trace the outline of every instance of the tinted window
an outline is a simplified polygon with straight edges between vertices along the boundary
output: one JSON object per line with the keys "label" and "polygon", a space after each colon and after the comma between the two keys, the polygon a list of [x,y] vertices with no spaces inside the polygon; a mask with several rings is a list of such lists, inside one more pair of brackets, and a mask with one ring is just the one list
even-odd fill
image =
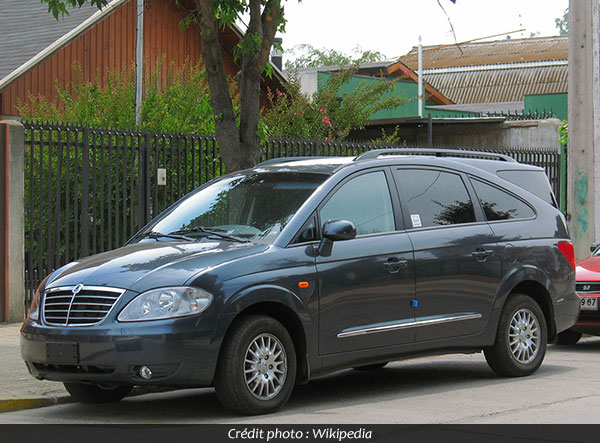
{"label": "tinted window", "polygon": [[475,179],[472,179],[472,182],[486,217],[488,221],[513,219],[520,218],[529,218],[535,215],[534,211],[526,204],[517,198],[504,191]]}
{"label": "tinted window", "polygon": [[292,243],[303,243],[313,241],[317,239],[317,234],[316,230],[315,217],[312,215],[308,222],[306,222]]}
{"label": "tinted window", "polygon": [[498,176],[522,188],[527,190],[537,196],[556,207],[555,201],[550,184],[546,175],[543,171],[527,170],[502,170],[497,172]]}
{"label": "tinted window", "polygon": [[320,212],[321,223],[331,220],[350,220],[356,225],[358,235],[395,231],[395,227],[391,200],[385,174],[379,171],[358,176],[348,181],[340,188],[336,192],[323,207]]}
{"label": "tinted window", "polygon": [[414,170],[400,169],[397,173],[399,184],[407,200],[411,226],[413,228],[467,223],[476,221],[473,205],[461,177],[456,174],[432,170]]}
{"label": "tinted window", "polygon": [[[203,227],[261,242],[273,241],[304,202],[328,176],[320,174],[285,172],[251,172],[241,173],[223,178],[204,188],[191,194],[156,220],[147,231],[151,230],[164,233],[182,230],[193,230],[199,227]],[[189,232],[189,236],[203,236],[201,232]]]}

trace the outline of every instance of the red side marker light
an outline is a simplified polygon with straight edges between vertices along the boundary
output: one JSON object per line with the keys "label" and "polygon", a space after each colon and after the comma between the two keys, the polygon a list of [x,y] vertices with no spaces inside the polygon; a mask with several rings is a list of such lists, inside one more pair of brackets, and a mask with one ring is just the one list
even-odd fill
{"label": "red side marker light", "polygon": [[574,248],[572,242],[568,241],[559,241],[558,244],[558,248],[563,255],[567,260],[573,269],[576,267],[575,260]]}
{"label": "red side marker light", "polygon": [[298,287],[302,289],[307,288],[309,287],[309,283],[305,281],[303,281],[298,283]]}

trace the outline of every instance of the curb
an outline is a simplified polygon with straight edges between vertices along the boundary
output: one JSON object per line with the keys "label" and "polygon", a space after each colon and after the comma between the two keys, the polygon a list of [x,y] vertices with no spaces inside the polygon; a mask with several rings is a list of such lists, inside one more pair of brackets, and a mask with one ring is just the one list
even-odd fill
{"label": "curb", "polygon": [[[64,396],[56,397],[0,397],[0,413],[9,412],[20,410],[40,408],[62,404],[66,404],[75,402],[69,394]],[[174,391],[180,388],[160,386],[136,386],[129,395],[128,397],[135,397],[150,393],[157,393]]]}
{"label": "curb", "polygon": [[18,410],[38,408],[56,405],[70,402],[71,401],[70,397],[67,396],[63,397],[24,397],[4,398],[0,398],[0,413],[9,412]]}

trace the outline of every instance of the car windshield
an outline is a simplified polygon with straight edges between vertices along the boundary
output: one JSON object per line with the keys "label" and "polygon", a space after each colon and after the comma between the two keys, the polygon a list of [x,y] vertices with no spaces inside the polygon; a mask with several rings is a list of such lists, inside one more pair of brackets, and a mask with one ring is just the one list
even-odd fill
{"label": "car windshield", "polygon": [[[144,232],[144,236],[157,239],[162,234],[173,234],[172,238],[183,235],[196,239],[204,237],[212,237],[235,241],[249,241],[265,243],[271,243],[277,236],[304,202],[328,176],[324,174],[292,172],[257,172],[253,171],[225,177],[204,188],[193,193],[163,214]],[[165,241],[170,239],[165,235]]]}

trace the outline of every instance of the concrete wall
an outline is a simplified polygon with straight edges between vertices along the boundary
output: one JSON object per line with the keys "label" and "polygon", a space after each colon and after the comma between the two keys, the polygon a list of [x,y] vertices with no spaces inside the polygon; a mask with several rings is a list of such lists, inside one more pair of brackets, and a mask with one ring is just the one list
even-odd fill
{"label": "concrete wall", "polygon": [[571,235],[575,248],[576,257],[580,259],[589,255],[589,245],[599,239],[600,227],[600,206],[597,202],[600,191],[600,53],[599,35],[600,4],[598,0],[584,1],[570,0],[569,5],[569,126],[568,155],[567,216],[570,226]]}
{"label": "concrete wall", "polygon": [[2,158],[0,172],[0,207],[2,211],[0,225],[0,235],[4,238],[0,243],[0,254],[2,258],[0,262],[4,265],[0,269],[0,298],[2,305],[0,321],[18,322],[23,320],[24,314],[25,289],[24,284],[24,127],[16,121],[0,121],[0,154]]}
{"label": "concrete wall", "polygon": [[[481,121],[463,122],[457,121],[453,122],[446,120],[442,123],[433,121],[433,139],[434,145],[445,146],[470,147],[483,147],[487,148],[500,147],[509,147],[554,148],[559,149],[559,142],[558,127],[561,122],[557,119],[542,120],[493,122],[485,123]],[[399,129],[399,135],[403,141],[411,145],[427,145],[427,125],[405,124]],[[381,136],[381,127],[369,128],[355,134],[351,134],[350,138],[364,140],[377,138]],[[391,134],[394,130],[394,124],[385,125],[386,133]]]}

